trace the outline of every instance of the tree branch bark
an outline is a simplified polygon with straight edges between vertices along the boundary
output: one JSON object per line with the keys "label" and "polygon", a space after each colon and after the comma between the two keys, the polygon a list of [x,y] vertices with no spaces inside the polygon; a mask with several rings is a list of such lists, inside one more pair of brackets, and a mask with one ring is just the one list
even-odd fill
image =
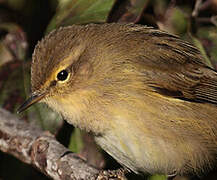
{"label": "tree branch bark", "polygon": [[14,156],[25,163],[30,164],[36,167],[44,174],[56,180],[73,179],[73,180],[88,179],[92,180],[97,179],[97,180],[108,179],[125,179],[124,172],[119,170],[115,171],[100,171],[93,167],[89,165],[83,160],[79,158],[76,154],[70,152],[70,150],[66,148],[57,141],[53,135],[48,132],[44,132],[38,128],[31,125],[19,119],[5,110],[0,109],[0,150],[6,153],[10,154]]}

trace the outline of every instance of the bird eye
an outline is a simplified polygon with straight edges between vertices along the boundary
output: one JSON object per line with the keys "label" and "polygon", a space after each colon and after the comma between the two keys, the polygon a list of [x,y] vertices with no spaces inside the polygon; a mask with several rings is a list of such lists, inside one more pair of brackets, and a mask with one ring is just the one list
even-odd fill
{"label": "bird eye", "polygon": [[69,74],[66,70],[64,70],[60,71],[57,75],[57,79],[60,81],[64,81],[68,78]]}

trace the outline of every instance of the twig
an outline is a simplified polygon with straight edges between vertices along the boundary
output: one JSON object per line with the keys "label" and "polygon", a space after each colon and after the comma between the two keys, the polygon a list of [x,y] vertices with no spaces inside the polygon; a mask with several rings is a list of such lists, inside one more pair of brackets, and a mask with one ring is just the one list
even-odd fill
{"label": "twig", "polygon": [[192,13],[192,17],[194,17],[194,18],[198,16],[202,2],[202,0],[196,0],[195,6],[193,12]]}
{"label": "twig", "polygon": [[205,17],[201,18],[203,17],[197,18],[197,22],[202,23],[210,23],[214,25],[215,26],[217,26],[217,16],[213,16],[209,17]]}
{"label": "twig", "polygon": [[19,120],[17,117],[2,109],[0,109],[0,150],[7,153],[12,155],[24,162],[32,165],[38,168],[41,172],[50,177],[56,180],[65,180],[63,179],[71,180],[71,179],[75,180],[88,179],[92,180],[97,179],[97,180],[104,179],[125,179],[124,172],[120,171],[116,171],[105,173],[106,171],[101,172],[95,168],[89,165],[83,160],[79,158],[76,154],[72,153],[66,148],[57,141],[54,136],[47,132],[44,132],[38,128],[30,125],[22,120]]}

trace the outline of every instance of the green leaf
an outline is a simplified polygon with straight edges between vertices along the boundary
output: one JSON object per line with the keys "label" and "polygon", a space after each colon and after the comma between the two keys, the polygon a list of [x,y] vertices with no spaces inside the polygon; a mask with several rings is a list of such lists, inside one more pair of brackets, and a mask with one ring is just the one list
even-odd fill
{"label": "green leaf", "polygon": [[84,24],[92,22],[96,23],[100,23],[105,22],[110,11],[115,1],[115,0],[88,0],[74,0],[70,1],[64,1],[60,4],[56,14],[53,18],[48,26],[46,33],[47,32],[48,32],[55,28],[62,26],[65,26],[75,24]]}
{"label": "green leaf", "polygon": [[212,67],[211,61],[210,60],[206,53],[206,52],[202,44],[197,38],[192,36],[192,39],[194,44],[199,50],[203,56],[204,58],[204,62],[210,67]]}
{"label": "green leaf", "polygon": [[124,1],[116,1],[115,5],[113,6],[112,10],[109,15],[109,17],[107,20],[107,22],[113,22],[138,23],[144,15],[143,12],[144,8],[147,7],[150,1],[148,0],[126,0]]}
{"label": "green leaf", "polygon": [[181,35],[182,34],[186,33],[187,27],[187,19],[182,9],[178,8],[174,8],[173,11],[172,16],[170,18],[172,27],[176,33],[177,34]]}
{"label": "green leaf", "polygon": [[71,135],[70,141],[69,148],[72,152],[77,153],[81,151],[83,147],[83,143],[82,134],[80,130],[81,129],[75,128],[72,134]]}

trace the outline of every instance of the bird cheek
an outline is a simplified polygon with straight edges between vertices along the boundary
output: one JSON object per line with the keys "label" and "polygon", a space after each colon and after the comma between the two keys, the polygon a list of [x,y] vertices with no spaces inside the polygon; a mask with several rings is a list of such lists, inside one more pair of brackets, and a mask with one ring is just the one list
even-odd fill
{"label": "bird cheek", "polygon": [[92,73],[92,67],[90,63],[88,62],[84,62],[86,63],[81,63],[80,65],[77,73],[82,76],[90,77]]}

